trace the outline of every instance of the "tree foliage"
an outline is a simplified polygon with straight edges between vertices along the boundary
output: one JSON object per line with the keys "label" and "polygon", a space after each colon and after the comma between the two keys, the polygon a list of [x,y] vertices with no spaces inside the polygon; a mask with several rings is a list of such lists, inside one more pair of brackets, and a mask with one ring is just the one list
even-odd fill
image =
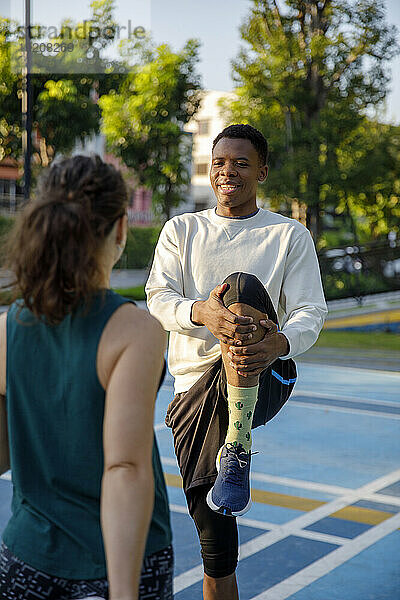
{"label": "tree foliage", "polygon": [[[120,57],[113,60],[104,57],[103,52],[115,38],[118,28],[113,17],[115,0],[91,0],[91,18],[86,24],[85,32],[92,31],[87,37],[75,34],[84,24],[65,19],[61,25],[58,38],[52,38],[53,44],[69,41],[73,36],[73,50],[54,56],[45,53],[35,57],[35,72],[32,76],[34,135],[34,163],[40,168],[49,164],[56,153],[70,153],[78,139],[82,141],[100,130],[101,109],[103,113],[103,129],[107,137],[109,148],[135,171],[137,182],[152,189],[155,212],[168,216],[171,209],[182,201],[190,180],[189,168],[191,151],[190,135],[183,132],[183,126],[195,113],[199,105],[198,91],[201,83],[195,69],[198,59],[198,42],[189,40],[181,52],[175,53],[165,44],[155,47],[149,39],[130,39],[120,43]],[[22,127],[21,110],[22,76],[11,69],[11,49],[10,34],[19,25],[3,18],[0,23],[0,160],[8,154],[20,159]],[[79,72],[79,63],[85,72]]]}
{"label": "tree foliage", "polygon": [[199,43],[190,39],[179,53],[174,53],[166,43],[153,48],[150,43],[141,48],[141,61],[132,70],[118,92],[103,95],[99,101],[102,111],[102,128],[109,146],[113,153],[122,158],[126,165],[134,169],[138,182],[152,190],[153,196],[153,206],[156,213],[169,218],[171,209],[179,204],[184,198],[185,188],[190,180],[189,165],[191,146],[183,127],[195,114],[199,105],[200,79],[196,72]]}
{"label": "tree foliage", "polygon": [[[393,128],[384,136],[393,148],[390,152],[381,144],[374,151],[382,150],[387,157],[381,161],[379,173],[374,182],[369,153],[362,150],[358,161],[351,161],[353,145],[367,143],[373,139],[378,126],[367,115],[385,99],[389,75],[387,64],[397,50],[395,30],[386,23],[384,7],[374,0],[287,0],[278,4],[275,0],[254,0],[251,13],[240,30],[245,43],[233,65],[238,99],[230,104],[230,120],[249,122],[263,131],[271,145],[271,172],[264,193],[275,208],[289,212],[293,198],[307,206],[307,224],[317,240],[321,233],[321,221],[325,210],[335,210],[340,202],[357,195],[355,184],[357,168],[368,172],[369,189],[366,193],[373,204],[373,191],[381,178],[385,176],[386,160],[392,165],[396,155],[392,143],[398,134]],[[392,181],[392,193],[397,185]]]}
{"label": "tree foliage", "polygon": [[[112,15],[115,0],[92,0],[91,5],[92,13],[90,23],[97,28],[99,35],[82,39],[77,37],[73,39],[73,52],[61,52],[58,56],[35,55],[35,72],[31,75],[33,103],[34,164],[40,167],[48,165],[56,153],[69,153],[73,148],[77,139],[82,140],[99,132],[100,118],[100,110],[97,101],[98,96],[118,86],[126,76],[123,62],[109,61],[101,57],[100,52],[112,42],[115,24]],[[21,105],[22,91],[22,74],[12,68],[12,53],[15,49],[14,33],[19,24],[7,19],[0,19],[0,160],[6,156],[11,155],[17,159],[21,157],[22,149],[21,145],[22,125]],[[64,41],[62,34],[70,30],[77,31],[82,24],[74,23],[70,20],[64,20],[60,28],[60,37],[51,39],[53,44]],[[83,65],[80,73],[79,64]]]}
{"label": "tree foliage", "polygon": [[377,239],[387,236],[390,231],[400,233],[400,127],[380,123],[365,118],[358,128],[354,130],[338,148],[337,153],[337,158],[341,179],[346,184],[337,187],[337,203],[335,209],[336,214],[347,215],[350,221],[350,230],[354,232],[355,241],[365,241],[371,238]]}

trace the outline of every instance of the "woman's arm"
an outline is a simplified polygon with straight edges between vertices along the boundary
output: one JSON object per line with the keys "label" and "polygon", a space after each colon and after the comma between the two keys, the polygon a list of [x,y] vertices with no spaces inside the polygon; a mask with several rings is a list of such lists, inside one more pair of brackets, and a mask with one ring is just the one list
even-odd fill
{"label": "woman's arm", "polygon": [[[100,344],[104,346],[109,338],[110,343],[98,360],[100,381],[106,376],[106,402],[104,422],[104,469],[101,500],[101,517],[110,589],[110,600],[137,600],[141,567],[154,501],[154,484],[152,462],[154,404],[164,359],[165,334],[158,322],[147,313],[128,305],[115,313]],[[120,352],[116,351],[119,338]]]}

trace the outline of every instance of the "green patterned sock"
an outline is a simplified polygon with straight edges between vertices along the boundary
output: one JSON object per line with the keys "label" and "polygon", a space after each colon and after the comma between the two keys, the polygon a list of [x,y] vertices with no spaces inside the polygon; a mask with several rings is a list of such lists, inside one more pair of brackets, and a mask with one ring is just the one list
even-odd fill
{"label": "green patterned sock", "polygon": [[225,443],[229,442],[235,445],[241,443],[244,449],[249,452],[251,448],[251,429],[254,411],[257,400],[258,385],[254,387],[246,388],[238,388],[227,383],[229,420],[228,428]]}

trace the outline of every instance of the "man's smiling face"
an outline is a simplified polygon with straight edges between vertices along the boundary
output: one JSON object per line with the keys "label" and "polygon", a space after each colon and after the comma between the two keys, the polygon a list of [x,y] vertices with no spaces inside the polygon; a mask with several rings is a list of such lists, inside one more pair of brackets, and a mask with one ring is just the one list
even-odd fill
{"label": "man's smiling face", "polygon": [[217,199],[217,215],[232,217],[245,216],[257,210],[256,202],[257,184],[266,179],[268,169],[266,165],[262,165],[257,151],[249,139],[225,138],[220,139],[213,150],[210,174],[210,182]]}

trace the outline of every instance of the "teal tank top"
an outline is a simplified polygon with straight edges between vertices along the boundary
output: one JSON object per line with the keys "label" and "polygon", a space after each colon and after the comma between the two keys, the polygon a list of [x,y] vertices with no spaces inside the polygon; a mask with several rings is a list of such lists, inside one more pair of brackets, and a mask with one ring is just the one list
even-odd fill
{"label": "teal tank top", "polygon": [[[106,565],[100,523],[100,498],[103,461],[102,431],[105,399],[105,393],[98,379],[96,365],[98,344],[105,325],[115,310],[127,300],[110,290],[97,294],[89,306],[83,306],[67,316],[60,324],[53,326],[35,318],[26,307],[20,313],[18,303],[11,305],[7,318],[7,378],[6,399],[13,489],[12,516],[3,534],[3,541],[14,555],[33,567],[54,576],[70,579],[94,579],[106,577]],[[145,553],[146,557],[165,548],[171,543],[171,532],[167,494],[157,444],[154,437],[153,454],[153,467],[155,482],[155,503]]]}

